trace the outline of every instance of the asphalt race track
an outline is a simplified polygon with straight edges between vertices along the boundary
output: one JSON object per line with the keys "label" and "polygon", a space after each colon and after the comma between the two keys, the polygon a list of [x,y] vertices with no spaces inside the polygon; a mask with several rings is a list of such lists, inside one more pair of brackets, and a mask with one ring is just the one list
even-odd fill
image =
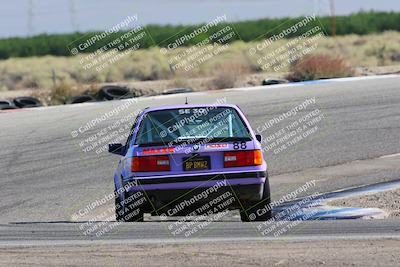
{"label": "asphalt race track", "polygon": [[[263,234],[257,230],[258,223],[224,222],[215,222],[210,225],[209,229],[197,237],[185,238],[174,238],[165,225],[169,223],[147,222],[145,223],[125,223],[118,226],[118,230],[102,236],[100,242],[103,244],[146,244],[169,243],[183,243],[217,241],[253,241],[272,240],[275,238],[273,234]],[[378,237],[385,238],[394,238],[399,237],[400,226],[397,220],[350,220],[345,223],[342,221],[310,221],[302,222],[301,227],[293,228],[291,231],[280,236],[281,239],[299,241],[316,239],[320,240],[324,239],[328,240],[341,239],[373,239]],[[78,227],[79,223],[30,223],[26,224],[12,224],[0,226],[0,245],[4,246],[25,245],[23,246],[38,245],[50,245],[74,244],[78,245],[93,244],[96,239],[83,236]]]}
{"label": "asphalt race track", "polygon": [[[307,100],[315,97],[315,103],[300,111],[296,116],[302,116],[317,108],[325,116],[319,123],[316,132],[277,154],[270,150],[265,153],[268,162],[273,199],[277,199],[309,181],[316,180],[316,186],[301,196],[309,195],[317,191],[322,193],[346,188],[396,180],[400,179],[400,156],[380,157],[400,153],[400,75],[383,77],[371,77],[363,79],[345,79],[290,85],[278,85],[274,86],[141,98],[127,108],[100,122],[74,137],[70,134],[81,127],[128,102],[127,100],[10,111],[0,113],[0,197],[0,244],[57,244],[86,242],[97,238],[84,236],[78,228],[80,223],[73,219],[72,215],[91,202],[113,192],[113,173],[118,162],[118,157],[104,152],[98,153],[94,151],[84,152],[80,144],[86,139],[131,113],[146,107],[183,103],[186,95],[190,103],[213,103],[218,99],[226,98],[226,102],[239,105],[255,129],[268,121],[285,113]],[[400,220],[378,220],[309,221],[283,235],[282,238],[346,238],[367,236],[400,237]],[[175,240],[166,229],[169,222],[153,222],[143,223],[126,223],[118,226],[117,230],[108,233],[96,240],[134,243],[171,241]],[[249,240],[266,238],[256,231],[255,223],[240,223],[235,216],[229,221],[212,223],[207,231],[198,236],[197,240],[223,240],[230,238],[237,240]],[[291,122],[290,117],[262,132],[264,138]],[[196,238],[182,240],[193,242]],[[106,207],[112,207],[113,203],[108,203]]]}

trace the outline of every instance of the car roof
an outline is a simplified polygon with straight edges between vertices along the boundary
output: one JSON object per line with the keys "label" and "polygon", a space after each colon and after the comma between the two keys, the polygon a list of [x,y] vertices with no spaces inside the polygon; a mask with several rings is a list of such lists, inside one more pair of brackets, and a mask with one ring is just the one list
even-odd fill
{"label": "car roof", "polygon": [[151,108],[147,108],[144,112],[146,113],[154,111],[166,110],[173,109],[194,108],[198,108],[217,107],[228,107],[236,109],[238,109],[238,107],[237,105],[229,104],[181,104],[179,105],[171,105],[155,107]]}

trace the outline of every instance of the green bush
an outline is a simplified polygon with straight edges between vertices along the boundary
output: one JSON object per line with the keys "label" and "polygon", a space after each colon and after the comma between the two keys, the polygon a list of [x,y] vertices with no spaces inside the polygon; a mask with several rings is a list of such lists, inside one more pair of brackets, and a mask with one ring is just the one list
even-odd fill
{"label": "green bush", "polygon": [[[99,33],[93,32],[87,33],[59,34],[47,35],[45,34],[27,38],[12,38],[0,40],[0,59],[5,59],[11,57],[23,57],[48,55],[63,56],[72,56],[67,46],[81,38],[87,38]],[[354,33],[362,35],[372,33],[382,32],[388,30],[400,31],[400,13],[390,12],[363,12],[352,15],[337,17],[337,34],[342,35]],[[282,18],[280,19],[265,19],[233,23],[233,27],[237,32],[242,40],[246,42],[252,41],[278,34],[289,25],[304,18]],[[151,46],[165,46],[168,38],[170,38],[179,32],[181,34],[188,33],[202,25],[190,26],[166,26],[150,25],[145,27],[152,38],[146,38],[142,43],[141,48],[147,48]],[[88,48],[86,52],[92,52],[103,46],[120,35],[124,34],[124,32],[112,34],[111,39],[105,39]],[[331,21],[330,17],[320,17],[316,23],[320,24],[326,31],[329,36],[331,28],[330,25]],[[211,34],[227,26],[222,24],[211,29],[207,34]],[[184,44],[187,45],[192,45],[197,41],[194,39]],[[307,29],[313,27],[311,24],[306,26]],[[201,38],[208,37],[204,33]],[[288,37],[293,37],[297,34],[293,34]]]}

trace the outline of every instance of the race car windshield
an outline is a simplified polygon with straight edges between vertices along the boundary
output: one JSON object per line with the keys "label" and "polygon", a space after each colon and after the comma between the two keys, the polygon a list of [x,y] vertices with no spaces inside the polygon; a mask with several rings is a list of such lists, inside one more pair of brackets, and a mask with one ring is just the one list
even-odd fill
{"label": "race car windshield", "polygon": [[193,108],[175,109],[159,111],[155,111],[147,113],[141,124],[135,143],[140,146],[152,146],[161,145],[170,146],[175,144],[204,142],[211,143],[235,141],[247,141],[251,140],[251,136],[248,130],[240,116],[235,109],[227,107],[205,107],[203,108]]}

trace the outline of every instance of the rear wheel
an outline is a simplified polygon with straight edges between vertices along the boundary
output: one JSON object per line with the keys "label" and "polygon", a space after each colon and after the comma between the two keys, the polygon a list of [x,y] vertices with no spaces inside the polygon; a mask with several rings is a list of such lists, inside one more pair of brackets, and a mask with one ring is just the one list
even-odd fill
{"label": "rear wheel", "polygon": [[116,219],[118,222],[122,222],[123,220],[123,208],[121,204],[119,196],[118,197],[115,193],[115,213]]}
{"label": "rear wheel", "polygon": [[262,199],[260,201],[247,203],[244,207],[244,209],[240,211],[241,220],[242,222],[261,221],[265,221],[269,220],[272,216],[272,211],[269,204],[271,203],[270,192],[269,182],[267,178],[264,184],[264,187]]}
{"label": "rear wheel", "polygon": [[119,222],[143,222],[144,218],[144,209],[143,205],[135,206],[137,207],[132,208],[128,207],[131,205],[125,205],[121,202],[120,197],[116,195],[115,200],[115,210],[116,220]]}

